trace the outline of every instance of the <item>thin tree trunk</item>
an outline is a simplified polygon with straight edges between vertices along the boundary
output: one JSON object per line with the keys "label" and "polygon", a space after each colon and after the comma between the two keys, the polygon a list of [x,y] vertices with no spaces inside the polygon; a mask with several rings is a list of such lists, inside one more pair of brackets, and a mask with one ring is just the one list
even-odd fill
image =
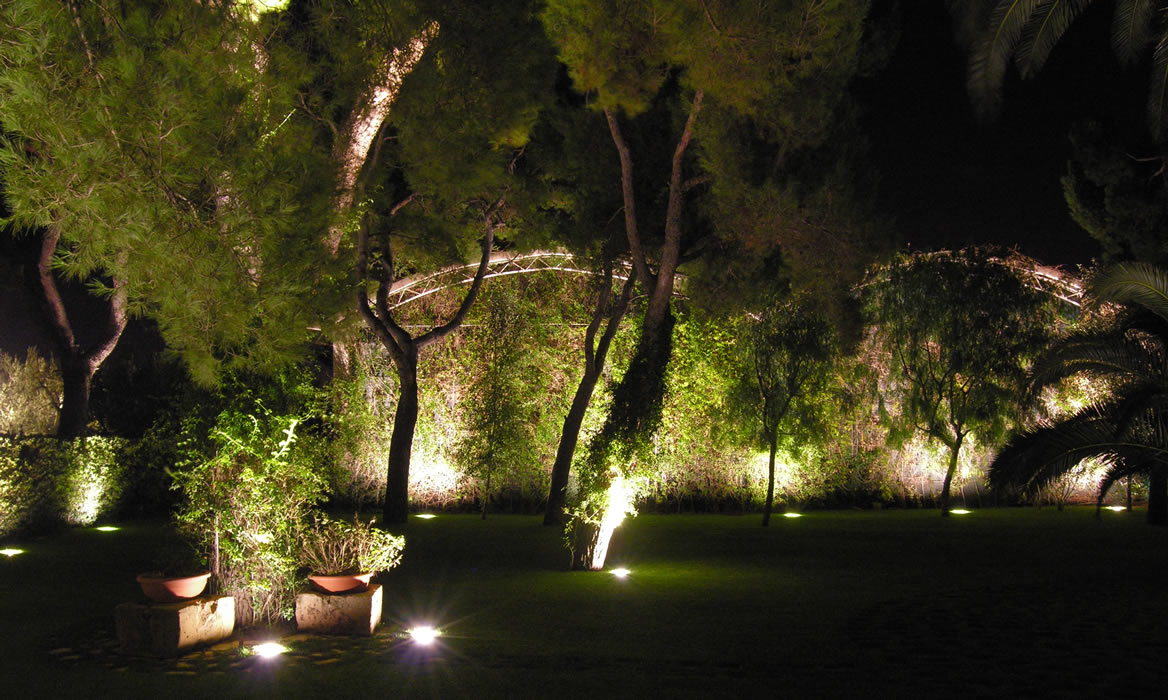
{"label": "thin tree trunk", "polygon": [[1150,468],[1149,477],[1147,523],[1151,525],[1162,526],[1168,526],[1168,467],[1157,465]]}
{"label": "thin tree trunk", "polygon": [[386,494],[383,516],[384,523],[401,524],[406,522],[408,514],[408,484],[412,447],[418,412],[418,392],[416,371],[417,349],[411,343],[405,356],[396,362],[399,381],[399,396],[396,410],[388,460]]}
{"label": "thin tree trunk", "polygon": [[941,515],[946,518],[950,516],[950,487],[957,468],[959,452],[962,440],[958,438],[954,445],[950,449],[950,458],[948,468],[943,482],[941,494]]}
{"label": "thin tree trunk", "polygon": [[621,296],[609,311],[608,322],[594,351],[593,343],[611,295],[612,263],[606,262],[604,283],[584,339],[585,369],[564,423],[551,476],[551,483],[543,525],[558,525],[563,523],[566,492],[571,466],[578,443],[579,434],[596,385],[605,365],[608,350],[629,304],[637,275],[636,268],[631,272],[622,289]]}
{"label": "thin tree trunk", "polygon": [[775,464],[777,448],[777,432],[772,430],[768,436],[769,441],[768,480],[767,494],[764,509],[762,524],[763,527],[768,527],[773,505],[775,474]]}
{"label": "thin tree trunk", "polygon": [[548,525],[559,525],[563,523],[563,513],[571,466],[578,443],[580,430],[600,375],[600,371],[593,371],[590,367],[582,377],[563,425],[561,436],[551,474],[551,484],[543,524]]}

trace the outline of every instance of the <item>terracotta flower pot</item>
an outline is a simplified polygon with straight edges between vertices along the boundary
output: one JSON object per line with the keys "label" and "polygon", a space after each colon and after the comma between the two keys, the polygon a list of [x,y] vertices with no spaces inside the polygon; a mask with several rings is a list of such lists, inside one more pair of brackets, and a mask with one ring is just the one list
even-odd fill
{"label": "terracotta flower pot", "polygon": [[307,576],[310,581],[323,592],[332,594],[357,592],[365,590],[368,586],[373,575],[372,572],[347,575],[320,575],[314,574]]}
{"label": "terracotta flower pot", "polygon": [[136,579],[140,585],[144,594],[151,600],[157,602],[178,602],[197,597],[202,593],[206,586],[210,576],[210,572],[204,572],[188,576],[169,577],[152,574],[140,574]]}

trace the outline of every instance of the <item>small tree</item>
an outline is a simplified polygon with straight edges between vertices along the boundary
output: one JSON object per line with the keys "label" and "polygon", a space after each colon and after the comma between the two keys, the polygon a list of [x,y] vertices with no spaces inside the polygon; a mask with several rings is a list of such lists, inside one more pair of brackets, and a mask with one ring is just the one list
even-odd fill
{"label": "small tree", "polygon": [[900,256],[881,273],[884,277],[869,286],[878,341],[891,358],[892,376],[899,393],[899,412],[889,418],[894,440],[918,432],[943,443],[950,455],[941,493],[942,517],[949,515],[949,491],[966,438],[975,433],[983,445],[996,442],[1016,419],[1026,381],[1026,366],[1048,340],[1051,314],[1040,293],[1027,286],[1023,278],[1028,272],[1022,261],[994,259],[980,249],[955,253],[943,252]]}
{"label": "small tree", "polygon": [[813,432],[823,409],[818,396],[826,386],[833,361],[834,347],[833,330],[826,320],[801,306],[793,299],[788,299],[764,311],[751,326],[747,351],[750,376],[744,388],[754,413],[761,425],[761,433],[769,450],[767,491],[762,526],[768,526],[774,498],[775,460],[780,440]]}
{"label": "small tree", "polygon": [[474,359],[473,382],[461,404],[467,432],[456,449],[456,457],[467,473],[476,477],[480,484],[481,514],[485,520],[492,489],[492,476],[500,477],[538,461],[535,433],[537,398],[547,388],[537,378],[541,370],[534,361],[539,353],[529,346],[536,340],[524,325],[525,318],[534,315],[526,302],[509,286],[484,299],[485,317],[476,331],[481,349]]}

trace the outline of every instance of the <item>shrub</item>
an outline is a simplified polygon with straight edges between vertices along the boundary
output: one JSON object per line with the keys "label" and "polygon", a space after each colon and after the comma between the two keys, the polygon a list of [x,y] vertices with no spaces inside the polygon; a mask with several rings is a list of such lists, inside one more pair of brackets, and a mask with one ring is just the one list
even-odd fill
{"label": "shrub", "polygon": [[185,499],[176,516],[181,530],[197,543],[206,554],[220,591],[235,596],[237,621],[245,625],[291,617],[298,583],[298,538],[311,507],[323,498],[324,482],[310,454],[297,444],[296,431],[302,417],[274,415],[257,402],[255,413],[223,411],[209,435],[216,452],[207,460],[197,451],[190,455],[193,459],[176,472],[175,487],[182,490]]}
{"label": "shrub", "polygon": [[19,531],[37,532],[55,529],[67,525],[88,525],[116,510],[124,485],[124,473],[118,457],[126,445],[126,440],[108,437],[90,437],[67,441],[49,437],[23,437],[19,438],[0,438],[0,535]]}
{"label": "shrub", "polygon": [[355,517],[351,524],[321,515],[317,515],[301,535],[300,562],[314,573],[333,575],[386,571],[396,566],[400,561],[406,539],[372,527],[372,521],[366,523]]}
{"label": "shrub", "polygon": [[0,353],[0,434],[21,435],[49,435],[56,431],[62,388],[61,377],[55,365],[37,354],[35,348],[29,348],[23,361],[14,356]]}

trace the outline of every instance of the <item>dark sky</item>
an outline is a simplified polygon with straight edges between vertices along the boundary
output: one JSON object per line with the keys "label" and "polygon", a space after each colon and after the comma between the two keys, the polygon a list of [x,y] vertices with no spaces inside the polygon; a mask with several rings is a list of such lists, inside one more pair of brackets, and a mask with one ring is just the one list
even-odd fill
{"label": "dark sky", "polygon": [[1070,218],[1060,183],[1070,151],[1068,128],[1077,119],[1090,118],[1119,123],[1125,131],[1141,131],[1146,84],[1138,71],[1120,70],[1107,43],[1112,4],[1100,3],[1076,21],[1037,79],[1022,82],[1013,71],[1008,77],[1001,115],[991,122],[979,123],[965,91],[966,54],[955,41],[949,16],[941,2],[900,2],[904,9],[900,40],[887,68],[861,88],[868,102],[865,123],[879,180],[878,205],[882,214],[892,219],[904,242],[913,250],[993,243],[1017,248],[1047,265],[1085,263],[1101,254],[1098,245]]}

